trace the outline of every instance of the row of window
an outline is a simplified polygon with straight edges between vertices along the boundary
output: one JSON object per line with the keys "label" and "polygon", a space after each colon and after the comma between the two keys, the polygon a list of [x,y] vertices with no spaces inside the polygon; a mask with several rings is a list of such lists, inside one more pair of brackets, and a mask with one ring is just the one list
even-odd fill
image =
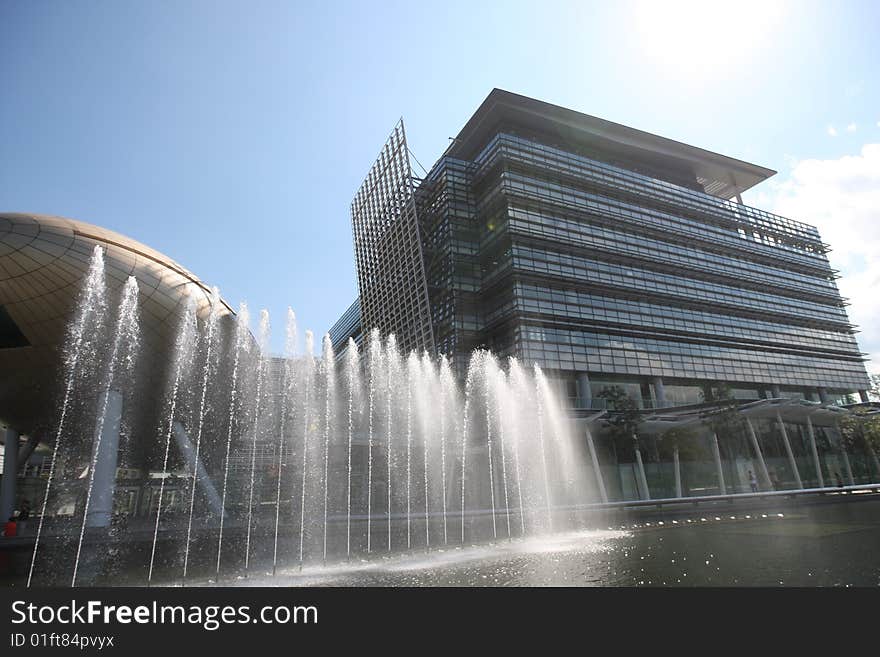
{"label": "row of window", "polygon": [[514,135],[500,133],[490,141],[475,161],[484,166],[497,147],[508,155],[515,154],[533,163],[541,162],[547,169],[567,172],[578,177],[587,177],[600,181],[606,186],[629,190],[641,195],[649,195],[673,204],[692,207],[701,211],[748,223],[761,231],[771,231],[795,238],[792,245],[803,250],[821,252],[821,244],[818,231],[814,226],[695,191],[672,183],[618,167]]}
{"label": "row of window", "polygon": [[586,221],[575,221],[556,216],[546,211],[537,211],[511,207],[509,211],[509,225],[511,230],[520,233],[539,236],[581,246],[596,248],[609,253],[617,253],[705,272],[714,275],[778,287],[784,292],[787,288],[809,294],[821,294],[833,302],[839,299],[837,288],[829,278],[808,275],[763,264],[757,265],[752,262],[675,243],[670,243],[644,236],[610,229],[599,224]]}
{"label": "row of window", "polygon": [[523,325],[516,330],[516,349],[524,358],[537,361],[546,367],[559,369],[736,381],[773,381],[785,385],[838,387],[862,390],[868,383],[862,362],[856,360],[830,359],[714,345],[706,345],[649,338],[624,337],[607,334]]}
{"label": "row of window", "polygon": [[518,269],[573,279],[581,283],[600,283],[629,289],[658,292],[678,297],[691,302],[696,300],[753,309],[773,315],[784,313],[809,320],[839,323],[842,329],[846,328],[847,317],[843,308],[822,305],[808,301],[783,297],[752,290],[745,290],[725,285],[641,269],[627,265],[607,263],[588,258],[583,258],[515,244],[512,249],[513,266]]}
{"label": "row of window", "polygon": [[774,323],[696,310],[685,309],[576,291],[552,289],[534,284],[518,282],[514,285],[515,301],[505,305],[512,310],[543,313],[559,318],[572,318],[621,323],[642,327],[656,327],[743,339],[773,341],[792,346],[796,345],[826,350],[833,349],[848,351],[855,355],[859,353],[855,338],[847,333]]}
{"label": "row of window", "polygon": [[662,229],[676,235],[678,239],[707,241],[714,245],[723,245],[746,258],[768,260],[819,275],[831,275],[831,270],[825,255],[806,255],[800,252],[782,252],[762,243],[743,240],[739,234],[652,208],[584,190],[550,180],[539,179],[514,171],[504,171],[501,177],[505,193],[530,199],[538,203],[550,203],[576,211],[596,214],[655,230]]}

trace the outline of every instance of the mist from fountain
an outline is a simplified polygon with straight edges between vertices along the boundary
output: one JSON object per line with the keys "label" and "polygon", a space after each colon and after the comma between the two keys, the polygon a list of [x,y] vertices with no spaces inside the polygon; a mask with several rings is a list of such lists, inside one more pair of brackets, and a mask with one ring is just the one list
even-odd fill
{"label": "mist from fountain", "polygon": [[[283,356],[269,353],[270,317],[264,309],[254,339],[247,304],[241,304],[236,315],[226,311],[218,293],[192,288],[180,313],[169,358],[155,445],[143,446],[155,456],[150,476],[159,488],[144,516],[129,523],[118,540],[147,543],[146,582],[152,584],[159,568],[164,582],[182,567],[182,577],[244,573],[263,566],[271,570],[370,555],[377,544],[392,549],[430,549],[565,529],[570,521],[565,505],[592,502],[568,417],[539,367],[526,368],[512,357],[503,364],[487,350],[474,350],[464,371],[456,371],[445,355],[435,359],[426,352],[401,354],[395,336],[369,331],[362,346],[351,340],[338,358],[328,334],[323,337],[320,358],[315,356],[314,334],[306,330],[301,351],[295,313],[288,309]],[[114,331],[101,330],[107,299],[101,250],[96,250],[65,350],[65,386],[53,458],[73,458],[84,449],[67,432],[71,400],[82,397],[95,410],[98,390],[111,386],[121,368],[118,354],[135,344],[137,286],[131,281],[120,298]],[[109,354],[101,368],[85,367],[84,354]],[[92,493],[90,484],[85,490],[82,527]],[[126,557],[135,562],[144,551],[131,547]],[[43,511],[53,482],[51,468]],[[192,449],[183,454],[189,435],[193,436]],[[39,545],[39,527],[29,581]],[[71,582],[77,584],[78,555]],[[101,430],[87,434],[99,442]],[[211,489],[220,503],[211,505]]]}
{"label": "mist from fountain", "polygon": [[189,560],[189,555],[191,543],[193,518],[199,470],[197,466],[200,456],[201,443],[205,422],[206,402],[209,382],[214,366],[213,357],[216,351],[217,331],[217,325],[219,320],[220,306],[219,290],[215,287],[212,291],[210,302],[210,311],[204,336],[205,350],[197,424],[197,431],[190,489],[190,500],[182,577],[186,579]]}
{"label": "mist from fountain", "polygon": [[260,318],[258,344],[258,352],[256,356],[256,394],[253,403],[253,422],[250,430],[252,437],[251,462],[245,555],[245,572],[249,567],[251,552],[251,539],[253,527],[254,492],[256,481],[256,459],[258,442],[260,437],[263,386],[266,373],[270,330],[269,313],[265,309],[261,311]]}
{"label": "mist from fountain", "polygon": [[93,450],[89,471],[89,479],[71,582],[72,587],[76,585],[77,577],[93,491],[96,466],[101,450],[101,445],[111,392],[118,387],[117,374],[120,370],[123,374],[133,371],[138,351],[139,335],[138,308],[138,285],[135,277],[129,276],[124,287],[112,339],[112,345],[106,367],[105,381],[102,392],[99,396],[99,405]]}
{"label": "mist from fountain", "polygon": [[239,370],[242,360],[248,356],[250,344],[248,323],[250,318],[247,303],[241,302],[236,319],[233,336],[232,351],[233,365],[231,379],[225,457],[223,461],[222,508],[218,537],[216,568],[215,572],[219,574],[221,564],[222,548],[226,516],[226,504],[228,489],[230,460],[233,435],[236,424],[237,409],[236,405],[239,401]]}
{"label": "mist from fountain", "polygon": [[76,313],[67,333],[63,353],[65,384],[63,395],[60,404],[60,414],[54,441],[55,449],[52,455],[27,581],[27,587],[31,585],[45,517],[59,454],[66,438],[67,421],[78,379],[85,379],[91,355],[95,352],[94,340],[98,337],[106,307],[106,292],[103,249],[96,245],[92,254],[89,268],[78,300]]}
{"label": "mist from fountain", "polygon": [[167,404],[167,416],[160,488],[151,549],[150,563],[147,580],[148,584],[152,582],[166,483],[170,473],[168,468],[172,435],[178,409],[178,398],[181,382],[187,375],[192,366],[198,337],[198,330],[195,295],[190,295],[180,321],[176,337],[172,365],[174,374],[170,386],[170,393]]}
{"label": "mist from fountain", "polygon": [[332,428],[333,411],[335,406],[335,374],[336,366],[333,345],[328,333],[323,337],[322,350],[322,358],[321,369],[324,381],[324,408],[323,431],[323,476],[322,480],[323,490],[323,544],[322,561],[326,564],[328,549],[328,527],[329,493],[330,486],[329,479],[330,439]]}
{"label": "mist from fountain", "polygon": [[278,434],[276,469],[278,473],[276,484],[275,517],[275,526],[273,548],[273,575],[277,570],[281,501],[283,458],[285,446],[287,445],[285,427],[287,416],[293,413],[293,409],[289,408],[289,398],[294,395],[296,382],[294,370],[294,364],[297,350],[298,328],[295,313],[288,306],[284,362],[281,385],[280,428]]}

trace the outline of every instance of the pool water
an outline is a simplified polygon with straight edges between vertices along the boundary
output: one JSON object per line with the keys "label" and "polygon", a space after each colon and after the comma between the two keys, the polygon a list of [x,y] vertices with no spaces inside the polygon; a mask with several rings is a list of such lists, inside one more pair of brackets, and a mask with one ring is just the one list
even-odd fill
{"label": "pool water", "polygon": [[722,505],[629,519],[612,526],[528,539],[501,540],[487,544],[383,557],[376,554],[373,559],[279,571],[277,576],[255,574],[217,583],[224,585],[279,586],[624,586],[843,587],[880,586],[880,498],[808,505],[787,505],[782,502],[745,510]]}

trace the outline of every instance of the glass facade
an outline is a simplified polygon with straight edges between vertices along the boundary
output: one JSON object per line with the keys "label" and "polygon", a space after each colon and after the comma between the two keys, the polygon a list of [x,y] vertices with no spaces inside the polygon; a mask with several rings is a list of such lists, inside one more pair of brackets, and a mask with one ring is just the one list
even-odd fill
{"label": "glass facade", "polygon": [[349,337],[360,347],[363,340],[362,323],[359,300],[355,300],[348,309],[336,322],[329,331],[330,338],[334,349],[334,353],[338,356],[342,355],[347,348]]}
{"label": "glass facade", "polygon": [[[613,140],[594,126],[600,120],[496,90],[481,107],[449,149],[414,190],[434,350],[451,356],[460,367],[475,346],[539,364],[578,397],[596,393],[577,392],[577,377],[632,385],[643,407],[699,402],[701,386],[713,381],[728,382],[738,399],[756,399],[778,395],[795,398],[832,400],[868,387],[864,363],[826,254],[828,248],[814,227],[729,200],[773,172],[617,125],[637,145]],[[527,115],[502,107],[504,102],[537,108]],[[732,182],[746,169],[754,176],[745,186]]]}

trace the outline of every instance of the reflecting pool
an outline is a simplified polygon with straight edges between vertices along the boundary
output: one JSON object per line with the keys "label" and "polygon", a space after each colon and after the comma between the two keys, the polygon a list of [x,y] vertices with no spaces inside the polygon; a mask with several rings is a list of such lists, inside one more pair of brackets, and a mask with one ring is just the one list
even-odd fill
{"label": "reflecting pool", "polygon": [[796,506],[777,501],[744,509],[722,505],[637,519],[604,528],[564,533],[421,554],[398,555],[369,562],[356,561],[312,569],[280,571],[275,577],[254,575],[217,583],[224,585],[267,586],[692,586],[840,587],[880,585],[880,559],[876,556],[880,540],[880,496],[866,494],[864,498]]}

